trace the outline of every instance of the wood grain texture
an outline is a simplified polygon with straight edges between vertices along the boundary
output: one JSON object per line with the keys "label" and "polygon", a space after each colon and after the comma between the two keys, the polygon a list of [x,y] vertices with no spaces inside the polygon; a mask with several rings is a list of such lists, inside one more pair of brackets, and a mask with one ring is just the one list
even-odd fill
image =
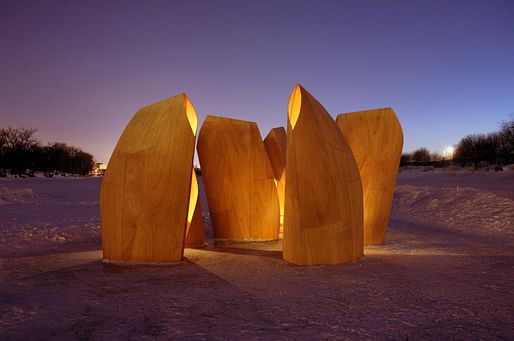
{"label": "wood grain texture", "polygon": [[363,229],[362,188],[358,169],[350,149],[334,120],[316,99],[298,84],[294,89],[289,101],[288,118],[285,206],[283,250],[283,256],[286,261],[300,265],[333,264],[346,262],[361,258],[363,254]]}
{"label": "wood grain texture", "polygon": [[286,160],[287,138],[286,130],[282,127],[278,127],[270,130],[270,131],[264,140],[264,144],[273,170],[279,202],[280,212],[280,220],[281,232],[283,232],[284,200],[285,196],[285,187],[286,175],[285,170]]}
{"label": "wood grain texture", "polygon": [[209,115],[204,122],[199,134],[197,149],[207,198],[213,226],[214,237],[218,239],[239,240],[274,240],[278,238],[279,228],[279,203],[272,170],[261,136],[256,123]]}
{"label": "wood grain texture", "polygon": [[112,261],[145,262],[173,262],[182,260],[191,181],[191,172],[194,150],[196,127],[196,114],[191,103],[185,94],[181,94],[140,109],[131,120],[123,132],[114,150],[102,183],[100,201],[103,253],[105,260]]}
{"label": "wood grain texture", "polygon": [[275,179],[277,180],[281,179],[285,171],[286,157],[287,141],[287,137],[286,130],[282,127],[278,127],[276,128],[272,128],[264,140],[264,144],[269,157],[270,161],[273,171]]}
{"label": "wood grain texture", "polygon": [[352,150],[360,172],[363,188],[364,210],[364,245],[380,245],[384,243],[395,186],[403,144],[403,134],[401,126],[395,112],[390,108],[377,109],[341,114],[337,116],[336,122]]}
{"label": "wood grain texture", "polygon": [[195,171],[193,169],[192,173],[191,190],[189,202],[189,206],[187,222],[185,243],[185,247],[205,247],[205,238],[204,227],[202,219],[202,209],[200,201],[199,192],[199,188],[197,179]]}

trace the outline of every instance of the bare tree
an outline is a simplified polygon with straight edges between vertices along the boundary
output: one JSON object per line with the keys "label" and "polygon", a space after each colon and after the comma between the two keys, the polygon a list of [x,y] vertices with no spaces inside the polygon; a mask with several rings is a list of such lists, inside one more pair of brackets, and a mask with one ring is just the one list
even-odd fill
{"label": "bare tree", "polygon": [[21,175],[26,173],[28,168],[31,168],[30,152],[39,147],[39,141],[34,136],[36,129],[20,127],[21,128],[14,128],[10,127],[1,129],[0,130],[2,164],[2,168],[9,168],[11,173],[17,175]]}
{"label": "bare tree", "polygon": [[12,175],[33,175],[37,171],[43,172],[48,176],[52,176],[55,172],[87,175],[94,165],[93,156],[83,151],[79,148],[62,143],[52,143],[47,146],[41,146],[40,143],[34,136],[36,129],[26,128],[0,128],[0,176],[5,176],[8,169]]}
{"label": "bare tree", "polygon": [[505,121],[501,122],[500,127],[498,147],[498,155],[502,162],[506,163],[514,163],[514,113],[512,113],[510,121]]}
{"label": "bare tree", "polygon": [[428,149],[423,147],[416,150],[412,153],[412,160],[416,162],[427,162],[431,160],[431,155]]}
{"label": "bare tree", "polygon": [[8,149],[13,149],[27,151],[36,146],[39,145],[39,141],[33,136],[38,129],[26,128],[25,127],[15,128],[9,127],[7,128],[0,129],[0,140],[2,140],[4,147]]}

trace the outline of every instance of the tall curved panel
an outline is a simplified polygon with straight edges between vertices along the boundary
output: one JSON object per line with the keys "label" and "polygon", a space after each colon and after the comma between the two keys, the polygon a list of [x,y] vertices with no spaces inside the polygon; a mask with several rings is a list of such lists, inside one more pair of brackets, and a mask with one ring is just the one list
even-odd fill
{"label": "tall curved panel", "polygon": [[390,108],[371,110],[341,114],[337,116],[336,122],[352,150],[360,172],[363,188],[364,210],[364,245],[379,245],[384,243],[397,175],[403,144],[403,134],[401,126],[395,112]]}
{"label": "tall curved panel", "polygon": [[300,265],[333,264],[346,262],[361,258],[363,254],[363,233],[362,188],[358,169],[350,149],[334,120],[316,99],[298,84],[291,94],[288,109],[288,119],[285,206],[283,250],[283,256],[286,261]]}
{"label": "tall curved panel", "polygon": [[105,260],[112,261],[147,262],[170,262],[182,260],[191,181],[191,175],[197,120],[193,106],[185,94],[181,94],[140,109],[131,120],[123,132],[114,150],[102,183],[100,201],[103,253]]}
{"label": "tall curved panel", "polygon": [[218,239],[241,240],[274,240],[278,238],[279,224],[279,204],[273,176],[273,172],[256,123],[209,115],[204,122],[199,134],[197,149],[213,226],[214,237]]}
{"label": "tall curved panel", "polygon": [[202,211],[199,194],[199,187],[195,171],[193,168],[192,175],[191,190],[189,202],[189,208],[188,212],[186,232],[185,243],[185,247],[201,247],[205,246],[205,239],[204,226],[202,220]]}
{"label": "tall curved panel", "polygon": [[285,174],[287,141],[287,135],[285,129],[282,127],[278,127],[270,130],[270,131],[264,140],[264,144],[272,167],[277,188],[280,210],[280,224],[283,228],[284,205],[286,172]]}

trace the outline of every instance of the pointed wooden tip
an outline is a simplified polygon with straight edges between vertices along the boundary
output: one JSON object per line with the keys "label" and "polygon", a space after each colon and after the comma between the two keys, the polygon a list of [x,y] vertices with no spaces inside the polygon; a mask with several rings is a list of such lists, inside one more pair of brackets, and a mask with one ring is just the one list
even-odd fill
{"label": "pointed wooden tip", "polygon": [[277,138],[277,136],[281,137],[287,135],[286,131],[284,127],[277,127],[270,129],[270,130],[264,140],[273,138]]}

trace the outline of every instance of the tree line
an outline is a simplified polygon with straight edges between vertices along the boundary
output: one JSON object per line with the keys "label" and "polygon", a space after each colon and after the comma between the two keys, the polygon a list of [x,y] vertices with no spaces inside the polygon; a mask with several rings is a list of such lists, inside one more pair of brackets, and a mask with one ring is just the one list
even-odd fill
{"label": "tree line", "polygon": [[426,148],[420,148],[410,153],[406,153],[402,154],[400,164],[401,166],[412,165],[422,165],[445,166],[450,164],[450,162],[463,166],[473,166],[477,168],[482,165],[496,165],[500,166],[510,164],[514,164],[514,115],[510,120],[501,122],[499,131],[494,132],[487,134],[473,134],[463,137],[456,146],[452,157],[445,157],[437,153],[432,153]]}
{"label": "tree line", "polygon": [[62,143],[50,143],[47,145],[42,145],[40,141],[35,138],[36,129],[28,128],[14,128],[10,127],[4,128],[0,128],[0,176],[5,176],[9,173],[15,176],[33,176],[37,172],[41,172],[48,176],[52,176],[59,173],[63,174],[68,173],[80,175],[88,175],[93,168],[94,164],[94,160],[92,155],[83,151],[79,148]]}

